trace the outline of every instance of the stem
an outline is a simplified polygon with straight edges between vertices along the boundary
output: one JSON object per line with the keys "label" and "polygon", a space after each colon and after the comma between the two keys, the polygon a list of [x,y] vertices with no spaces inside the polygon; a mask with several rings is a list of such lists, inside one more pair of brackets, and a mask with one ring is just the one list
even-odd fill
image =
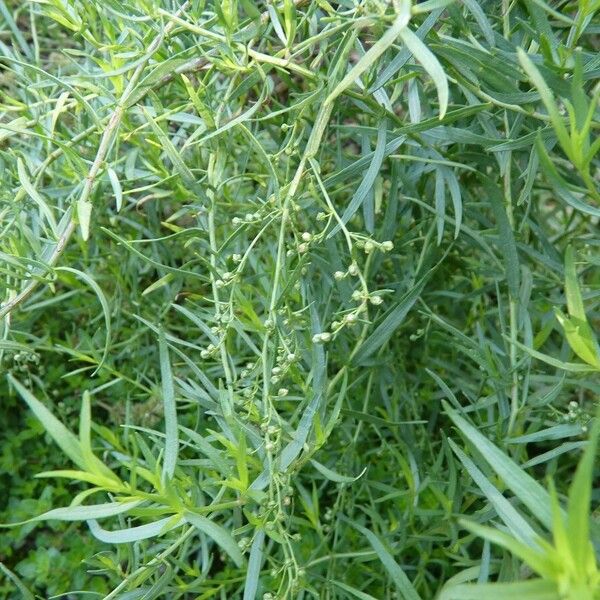
{"label": "stem", "polygon": [[[216,259],[218,251],[216,238],[215,217],[216,204],[214,191],[210,190],[208,194],[211,204],[208,216],[209,240],[211,252],[210,260],[211,268],[210,277],[213,296],[215,307],[215,319],[220,326],[221,324],[221,303],[216,279],[217,267]],[[227,331],[225,326],[223,337],[219,342],[219,350],[228,392],[229,403],[228,410],[225,414],[226,417],[232,414],[234,405],[233,380],[226,348],[225,344]],[[209,181],[213,189],[217,188],[219,174],[215,172],[215,167],[218,163],[218,158],[216,154],[212,154],[210,159],[208,172],[209,174]]]}

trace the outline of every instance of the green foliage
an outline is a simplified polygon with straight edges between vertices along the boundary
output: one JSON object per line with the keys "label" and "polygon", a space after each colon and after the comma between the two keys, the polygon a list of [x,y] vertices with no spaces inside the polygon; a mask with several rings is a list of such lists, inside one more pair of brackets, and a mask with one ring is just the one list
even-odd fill
{"label": "green foliage", "polygon": [[600,3],[591,1],[355,0],[283,0],[279,2],[185,0],[0,0],[0,355],[3,407],[0,449],[0,567],[0,596],[207,599],[491,599],[500,598],[596,600],[600,595],[597,455],[599,375],[600,241],[598,35]]}

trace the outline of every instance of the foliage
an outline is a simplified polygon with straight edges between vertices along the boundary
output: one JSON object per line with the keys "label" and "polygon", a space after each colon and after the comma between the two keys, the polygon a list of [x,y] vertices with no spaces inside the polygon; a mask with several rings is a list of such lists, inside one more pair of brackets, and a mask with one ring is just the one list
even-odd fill
{"label": "foliage", "polygon": [[592,505],[599,493],[595,472],[600,356],[597,339],[600,272],[598,21],[597,1],[309,0],[270,2],[187,0],[0,0],[0,224],[3,424],[0,475],[10,494],[1,500],[0,593],[45,598],[78,593],[105,598],[376,599],[478,598],[598,599],[599,524]]}

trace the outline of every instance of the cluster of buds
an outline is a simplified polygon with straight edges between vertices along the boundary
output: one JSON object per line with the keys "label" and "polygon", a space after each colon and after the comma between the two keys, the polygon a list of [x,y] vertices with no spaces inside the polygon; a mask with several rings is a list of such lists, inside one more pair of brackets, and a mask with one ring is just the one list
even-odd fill
{"label": "cluster of buds", "polygon": [[362,302],[369,301],[372,305],[377,306],[381,305],[384,301],[382,296],[377,293],[366,293],[360,290],[355,290],[352,295],[353,300],[358,302]]}
{"label": "cluster of buds", "polygon": [[203,359],[207,359],[213,356],[217,353],[217,347],[213,344],[212,343],[207,346],[207,348],[202,350],[201,352],[201,356]]}
{"label": "cluster of buds", "polygon": [[358,248],[362,248],[365,254],[369,254],[376,250],[385,253],[389,252],[393,250],[394,246],[393,242],[388,240],[387,241],[379,242],[369,239],[364,240],[359,240],[355,243]]}
{"label": "cluster of buds", "polygon": [[215,284],[217,288],[223,288],[234,280],[236,276],[235,273],[230,272],[226,272],[222,274],[221,278],[216,280]]}
{"label": "cluster of buds", "polygon": [[318,333],[312,336],[312,342],[316,344],[322,343],[326,343],[330,341],[333,335],[329,332],[321,332],[323,333]]}
{"label": "cluster of buds", "polygon": [[301,234],[301,238],[302,242],[298,244],[297,249],[300,254],[306,253],[309,249],[309,245],[313,238],[311,233],[305,231]]}
{"label": "cluster of buds", "polygon": [[255,223],[261,221],[262,221],[262,216],[258,211],[253,213],[247,213],[243,218],[237,217],[233,217],[232,222],[233,226],[239,226],[243,224]]}
{"label": "cluster of buds", "polygon": [[349,276],[355,277],[359,275],[360,271],[358,266],[354,261],[349,267],[346,272],[342,271],[338,271],[334,272],[334,280],[340,281]]}
{"label": "cluster of buds", "polygon": [[585,412],[580,406],[578,402],[574,400],[570,401],[568,406],[569,410],[568,413],[564,414],[563,419],[567,422],[573,423],[578,422],[582,423],[581,427],[582,433],[587,433],[588,428],[586,423],[590,421],[590,415]]}
{"label": "cluster of buds", "polygon": [[354,325],[358,321],[359,315],[359,310],[355,310],[355,311],[345,314],[341,320],[336,320],[332,322],[332,328],[335,334],[341,330],[341,329],[347,325]]}

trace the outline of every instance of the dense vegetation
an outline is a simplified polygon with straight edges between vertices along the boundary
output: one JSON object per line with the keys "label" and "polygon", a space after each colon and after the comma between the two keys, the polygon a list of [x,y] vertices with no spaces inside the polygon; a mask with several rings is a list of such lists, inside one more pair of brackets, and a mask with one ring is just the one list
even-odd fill
{"label": "dense vegetation", "polygon": [[593,476],[598,434],[600,273],[599,109],[600,29],[599,0],[340,0],[220,0],[0,0],[0,391],[0,525],[0,597],[143,599],[489,599],[592,600],[600,598],[598,499],[600,479]]}

